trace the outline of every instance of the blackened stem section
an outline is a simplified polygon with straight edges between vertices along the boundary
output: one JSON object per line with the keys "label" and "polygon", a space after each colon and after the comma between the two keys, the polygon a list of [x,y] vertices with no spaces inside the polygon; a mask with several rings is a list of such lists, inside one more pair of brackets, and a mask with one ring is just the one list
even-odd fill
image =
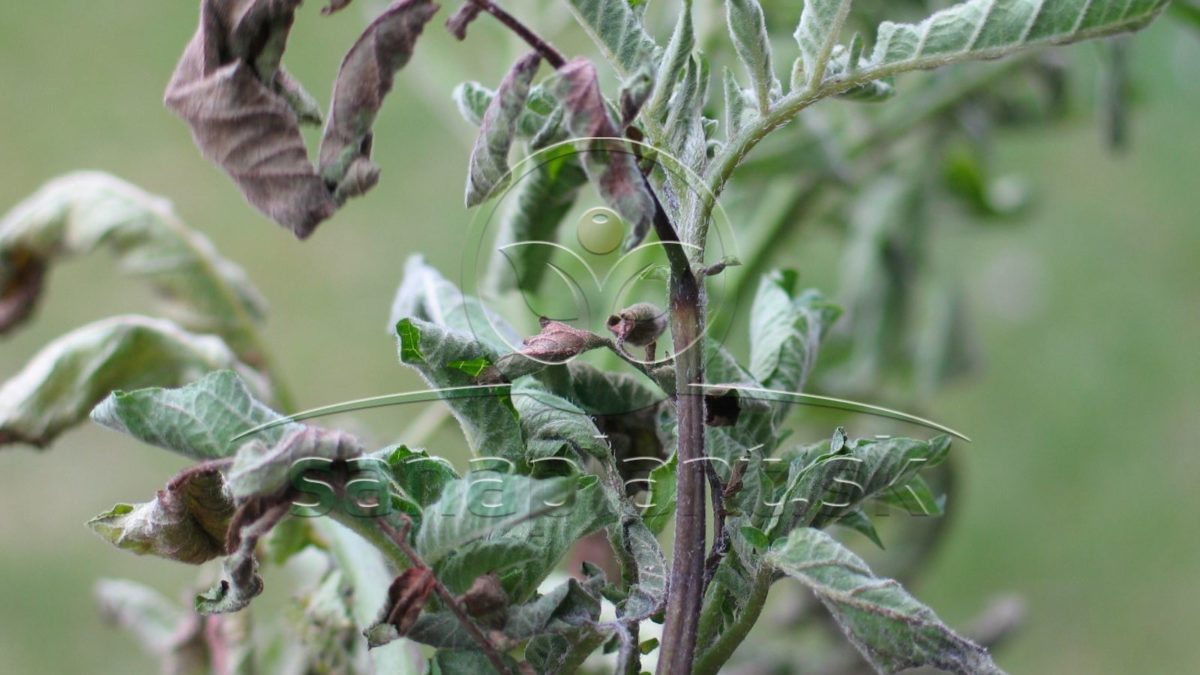
{"label": "blackened stem section", "polygon": [[566,62],[564,56],[551,44],[491,0],[470,0],[473,4],[494,17],[527,43],[545,59],[549,65],[556,69],[561,68]]}
{"label": "blackened stem section", "polygon": [[678,424],[678,471],[675,544],[658,670],[659,675],[683,675],[691,672],[695,654],[698,623],[702,605],[706,531],[705,492],[705,406],[702,390],[696,386],[703,383],[703,336],[705,296],[676,230],[654,192],[650,190],[655,202],[654,228],[666,250],[671,268],[670,307],[676,374],[676,401]]}

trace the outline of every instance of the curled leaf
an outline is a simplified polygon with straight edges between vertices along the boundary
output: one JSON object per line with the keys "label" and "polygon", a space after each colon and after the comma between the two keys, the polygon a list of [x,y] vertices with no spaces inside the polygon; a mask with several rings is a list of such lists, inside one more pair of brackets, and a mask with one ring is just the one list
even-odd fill
{"label": "curled leaf", "polygon": [[[385,624],[393,630],[388,632],[391,639],[406,635],[419,617],[436,586],[437,580],[432,570],[427,567],[412,567],[404,571],[394,579],[388,590],[388,597],[382,611],[382,616],[379,623]],[[368,635],[375,631],[374,627],[368,630]]]}
{"label": "curled leaf", "polygon": [[385,97],[392,89],[395,72],[407,64],[412,55],[415,44],[425,25],[440,8],[428,0],[396,0],[370,24],[345,57],[335,83],[332,104],[320,150],[320,174],[327,184],[337,186],[350,175],[360,187],[353,193],[360,194],[377,180],[379,170],[369,159],[372,141],[372,127]]}
{"label": "curled leaf", "polygon": [[305,100],[294,93],[299,90],[287,76],[280,78],[280,61],[299,0],[202,0],[200,27],[186,48],[168,86],[165,105],[188,122],[201,153],[229,173],[252,205],[303,239],[336,211],[333,197],[312,166],[299,129],[300,115],[311,117],[303,107],[298,111],[291,102]]}
{"label": "curled leaf", "polygon": [[290,425],[290,431],[275,442],[263,440],[252,440],[238,450],[235,462],[229,474],[229,492],[239,501],[261,496],[272,496],[279,495],[290,487],[296,462],[307,459],[344,460],[361,455],[364,451],[361,442],[354,436],[345,432],[314,427],[295,425]]}
{"label": "curled leaf", "polygon": [[467,36],[467,30],[470,24],[478,17],[482,10],[479,5],[470,0],[468,0],[446,22],[446,26],[450,33],[456,37],[459,41],[465,40]]}
{"label": "curled leaf", "polygon": [[268,392],[267,386],[257,374],[245,367],[219,338],[189,334],[170,321],[138,316],[119,316],[89,324],[56,339],[41,350],[23,370],[0,387],[0,444],[20,442],[43,447],[64,431],[85,419],[94,406],[115,389],[144,387],[152,385],[178,386],[201,377],[212,370],[236,369],[261,392]]}
{"label": "curled leaf", "polygon": [[566,123],[571,135],[586,142],[585,169],[590,179],[595,183],[602,198],[619,213],[631,227],[624,243],[625,250],[630,250],[642,242],[651,228],[655,211],[655,203],[640,170],[635,156],[625,143],[618,140],[621,136],[608,110],[601,92],[595,68],[590,61],[578,57],[559,69],[555,91],[564,104]]}
{"label": "curled leaf", "polygon": [[324,15],[330,15],[343,9],[351,4],[352,0],[330,0],[329,4],[320,11]]}
{"label": "curled leaf", "polygon": [[542,60],[536,52],[531,52],[517,61],[501,83],[484,114],[478,136],[471,154],[465,200],[468,208],[475,206],[484,201],[498,188],[507,177],[509,170],[507,159],[512,141],[517,131],[518,120],[525,109],[531,83]]}
{"label": "curled leaf", "polygon": [[266,303],[238,265],[220,255],[206,237],[184,225],[167,201],[111,175],[98,172],[81,172],[58,177],[12,209],[0,221],[0,334],[18,324],[36,304],[45,272],[55,261],[108,248],[116,255],[123,271],[150,284],[171,317],[189,330],[220,335],[248,364],[257,361],[252,335],[256,322],[266,314]]}
{"label": "curled leaf", "polygon": [[178,475],[148,503],[134,505],[120,504],[87,522],[92,530],[115,546],[141,555],[150,554],[190,564],[199,564],[225,554],[225,542],[230,521],[234,513],[234,505],[225,491],[225,481],[218,468],[210,464],[191,468]]}
{"label": "curled leaf", "polygon": [[549,363],[558,363],[566,361],[582,353],[603,345],[605,341],[595,334],[575,328],[567,324],[543,318],[540,320],[541,330],[537,335],[525,339],[523,347],[520,353],[527,357]]}
{"label": "curled leaf", "polygon": [[621,343],[645,347],[654,344],[667,328],[668,316],[664,310],[650,303],[637,303],[609,317],[606,323],[607,327]]}
{"label": "curled leaf", "polygon": [[499,577],[494,573],[489,573],[476,578],[469,589],[459,599],[470,616],[484,616],[503,609],[508,603],[508,597],[504,590]]}
{"label": "curled leaf", "polygon": [[248,605],[252,599],[262,593],[264,583],[258,573],[258,563],[255,552],[259,539],[264,536],[287,515],[291,504],[286,502],[270,503],[260,500],[254,500],[240,507],[232,520],[226,547],[229,554],[224,566],[224,577],[210,590],[197,596],[195,600],[196,610],[202,614],[219,614],[239,611]]}

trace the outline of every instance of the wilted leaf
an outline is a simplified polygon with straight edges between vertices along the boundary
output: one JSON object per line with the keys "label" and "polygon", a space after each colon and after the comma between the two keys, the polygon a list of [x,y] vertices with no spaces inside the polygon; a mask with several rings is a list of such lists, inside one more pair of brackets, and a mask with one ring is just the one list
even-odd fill
{"label": "wilted leaf", "polygon": [[256,500],[242,506],[235,515],[227,542],[229,557],[225,560],[223,577],[216,586],[195,598],[196,610],[202,614],[218,614],[240,611],[263,591],[263,582],[258,573],[256,550],[259,539],[267,534],[288,512],[291,505],[286,502],[272,503]]}
{"label": "wilted leaf", "polygon": [[151,502],[140,504],[119,504],[87,522],[92,530],[113,545],[140,555],[149,554],[190,564],[200,564],[225,554],[225,541],[230,520],[234,513],[234,505],[225,489],[225,481],[220,471],[214,467],[201,465],[177,475]]}
{"label": "wilted leaf", "polygon": [[[388,590],[388,600],[382,611],[379,624],[385,624],[396,637],[405,636],[416,622],[436,587],[437,579],[429,567],[412,567],[400,573],[393,581]],[[373,629],[369,629],[368,636],[372,635]]]}
{"label": "wilted leaf", "polygon": [[762,7],[757,0],[726,0],[727,18],[730,33],[737,54],[749,74],[755,91],[760,112],[765,114],[770,106],[772,99],[781,93],[781,87],[773,67],[770,43]]}
{"label": "wilted leaf", "polygon": [[470,208],[483,202],[508,178],[509,168],[507,159],[520,116],[525,109],[530,86],[542,59],[535,51],[517,61],[501,83],[483,117],[479,133],[470,157],[469,172],[466,189],[466,206]]}
{"label": "wilted leaf", "polygon": [[337,210],[330,191],[311,165],[299,128],[298,115],[280,82],[291,82],[278,68],[299,0],[202,0],[199,29],[186,48],[166,91],[165,105],[186,120],[202,153],[228,172],[253,206],[304,239],[322,222]]}
{"label": "wilted leaf", "polygon": [[[587,591],[578,581],[571,579],[529,603],[508,608],[499,618],[497,630],[514,642],[521,642],[540,635],[572,633],[576,630],[598,621],[600,612],[600,600]],[[410,636],[414,640],[440,648],[467,649],[475,644],[460,622],[447,610],[421,616]]]}
{"label": "wilted leaf", "polygon": [[626,251],[639,245],[650,231],[655,211],[654,199],[641,173],[635,157],[625,143],[617,140],[595,140],[620,138],[624,135],[615,126],[602,95],[594,66],[588,60],[580,58],[571,61],[559,69],[555,90],[565,107],[567,126],[573,136],[585,140],[585,169],[602,197],[630,226],[624,245]]}
{"label": "wilted leaf", "polygon": [[26,315],[38,298],[43,274],[56,259],[89,254],[106,245],[117,255],[122,269],[131,276],[147,281],[161,298],[172,318],[191,331],[220,334],[245,362],[255,365],[262,355],[254,352],[254,324],[265,316],[266,304],[240,267],[220,256],[207,238],[186,226],[174,212],[169,202],[110,175],[97,172],[80,172],[57,178],[12,209],[0,222],[0,334],[13,327]]}
{"label": "wilted leaf", "polygon": [[833,49],[838,42],[841,30],[853,4],[852,0],[805,0],[801,18],[794,36],[799,45],[805,78],[799,84],[811,86],[821,83],[824,79],[825,70]]}
{"label": "wilted leaf", "polygon": [[559,226],[575,204],[581,187],[587,183],[587,176],[580,165],[576,152],[569,146],[557,146],[538,155],[535,166],[521,176],[501,215],[488,274],[488,285],[501,293],[515,288],[525,292],[537,291],[544,275],[550,269],[549,262],[557,249],[549,245],[526,245],[530,242],[556,242]]}
{"label": "wilted leaf", "polygon": [[299,428],[298,424],[283,425],[260,432],[239,442],[233,441],[237,436],[260,425],[281,420],[282,416],[258,401],[242,379],[233,371],[221,371],[208,374],[196,381],[177,389],[149,388],[132,391],[114,391],[91,412],[92,420],[101,425],[132,436],[145,443],[169,450],[197,460],[219,459],[233,456],[240,446],[253,440],[275,443],[290,431]]}
{"label": "wilted leaf", "polygon": [[656,48],[653,40],[643,28],[641,18],[632,8],[629,0],[568,0],[568,4],[579,23],[600,48],[621,77],[626,79],[632,76],[644,65],[649,63]]}
{"label": "wilted leaf", "polygon": [[340,185],[347,177],[356,176],[360,186],[351,196],[364,192],[377,182],[378,169],[371,161],[372,127],[385,97],[392,89],[395,72],[407,64],[412,55],[415,44],[425,25],[440,8],[428,0],[396,0],[370,24],[345,57],[335,83],[331,108],[320,150],[320,175],[328,185]]}
{"label": "wilted leaf", "polygon": [[276,440],[252,437],[238,450],[235,462],[229,474],[229,489],[232,496],[240,501],[256,497],[267,497],[277,495],[287,490],[291,485],[296,462],[305,459],[344,460],[363,455],[363,446],[359,440],[346,432],[299,425],[287,425],[285,433]]}
{"label": "wilted leaf", "polygon": [[465,40],[467,36],[467,30],[469,26],[479,15],[482,11],[481,7],[473,1],[468,0],[447,20],[446,24],[447,30],[460,41]]}
{"label": "wilted leaf", "polygon": [[863,561],[825,533],[810,527],[794,530],[785,541],[776,544],[766,556],[767,563],[809,587],[830,612],[849,639],[877,671],[887,673],[924,666],[963,675],[1002,674],[985,649],[958,635],[942,623],[932,610],[917,601],[893,580],[875,577]]}
{"label": "wilted leaf", "polygon": [[212,370],[235,368],[261,394],[266,395],[266,385],[258,375],[238,362],[237,358],[218,337],[192,335],[169,321],[138,316],[119,316],[89,324],[58,338],[47,345],[16,375],[0,387],[0,445],[18,442],[43,447],[64,431],[85,419],[94,406],[115,389],[143,387],[153,385],[178,386],[201,377]]}
{"label": "wilted leaf", "polygon": [[[470,81],[461,83],[454,89],[452,96],[458,109],[466,121],[476,126],[481,126],[487,110],[494,99],[496,93],[477,82]],[[524,109],[518,117],[516,129],[517,135],[524,138],[531,138],[537,135],[547,124],[550,119],[550,110],[553,106],[543,104],[550,103],[549,96],[540,84],[531,88]]]}

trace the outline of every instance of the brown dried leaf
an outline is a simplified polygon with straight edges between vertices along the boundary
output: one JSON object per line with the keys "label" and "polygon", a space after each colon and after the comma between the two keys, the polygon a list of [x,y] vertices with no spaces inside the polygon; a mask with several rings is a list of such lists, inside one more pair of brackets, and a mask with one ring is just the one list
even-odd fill
{"label": "brown dried leaf", "polygon": [[343,9],[351,4],[352,0],[330,0],[329,5],[321,9],[321,13],[327,16]]}
{"label": "brown dried leaf", "polygon": [[121,504],[89,521],[88,525],[99,535],[117,547],[139,554],[150,554],[190,564],[199,564],[226,554],[226,540],[235,508],[224,488],[224,480],[218,468],[212,464],[203,464],[187,469],[178,475],[148,503],[135,505]]}
{"label": "brown dried leaf", "polygon": [[524,339],[521,354],[544,363],[561,363],[589,350],[597,348],[604,344],[604,340],[598,336],[587,331],[577,329],[567,324],[547,319],[543,317],[540,321],[541,329],[540,334]]}
{"label": "brown dried leaf", "polygon": [[279,66],[298,0],[202,0],[200,28],[186,48],[166,91],[165,105],[188,122],[201,153],[229,173],[252,205],[303,239],[320,223],[337,210],[329,190],[317,175],[309,159],[299,129],[300,117],[313,118],[311,100]]}
{"label": "brown dried leaf", "polygon": [[21,249],[14,249],[7,255],[0,256],[0,335],[26,320],[34,310],[41,290],[47,266],[44,260]]}
{"label": "brown dried leaf", "polygon": [[[636,247],[648,234],[653,222],[655,203],[638,166],[636,158],[625,142],[614,140],[587,140],[585,158],[585,169],[601,195],[631,226],[624,244],[626,251]],[[574,137],[584,139],[610,139],[622,137],[610,114],[602,94],[594,65],[585,58],[576,58],[560,68],[556,92],[565,105],[567,128]]]}
{"label": "brown dried leaf", "polygon": [[478,17],[482,10],[479,6],[472,1],[468,0],[451,18],[447,20],[446,26],[450,33],[455,36],[457,40],[461,41],[466,39],[468,26]]}
{"label": "brown dried leaf", "polygon": [[[379,170],[369,159],[372,136],[371,128],[386,95],[391,91],[395,72],[405,65],[411,57],[415,43],[425,25],[440,8],[429,0],[397,0],[371,23],[345,57],[335,83],[333,100],[320,151],[320,174],[329,185],[340,185],[347,176],[352,176],[357,185],[374,184]],[[340,191],[343,197],[362,192],[362,188],[351,191]]]}
{"label": "brown dried leaf", "polygon": [[399,636],[404,636],[409,632],[424,608],[436,585],[436,578],[431,568],[425,567],[413,567],[406,570],[396,577],[389,588],[387,603],[384,607],[384,622],[395,628]]}
{"label": "brown dried leaf", "polygon": [[656,342],[665,330],[668,322],[668,315],[664,310],[650,303],[637,303],[608,318],[606,324],[608,328],[618,339],[620,343],[638,346],[648,346]]}
{"label": "brown dried leaf", "polygon": [[507,606],[509,600],[498,575],[493,572],[476,578],[469,589],[462,595],[460,599],[468,614],[474,617],[480,617],[492,614],[501,610]]}

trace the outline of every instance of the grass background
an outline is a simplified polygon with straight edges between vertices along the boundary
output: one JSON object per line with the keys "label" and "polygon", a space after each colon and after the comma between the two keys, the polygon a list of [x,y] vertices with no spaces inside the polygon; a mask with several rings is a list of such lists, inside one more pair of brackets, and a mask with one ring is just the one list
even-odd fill
{"label": "grass background", "polygon": [[[1036,186],[1040,205],[1022,226],[984,230],[959,243],[986,364],[980,374],[942,393],[930,409],[975,439],[961,446],[967,474],[953,534],[922,583],[920,595],[951,622],[963,622],[994,593],[1016,591],[1030,603],[1029,624],[998,656],[1011,673],[1194,673],[1196,633],[1200,632],[1200,548],[1194,539],[1200,430],[1200,273],[1200,137],[1194,127],[1200,103],[1200,40],[1164,22],[1134,41],[1133,62],[1139,85],[1130,152],[1118,158],[1105,150],[1088,111],[1050,129],[1002,137],[997,168],[1022,173]],[[415,67],[405,71],[377,126],[376,156],[384,181],[369,198],[356,201],[303,245],[247,207],[225,176],[198,157],[182,124],[158,105],[163,86],[195,24],[195,2],[0,2],[0,212],[53,176],[78,168],[105,169],[173,200],[182,216],[243,265],[273,304],[267,335],[303,406],[395,391],[417,384],[398,364],[383,323],[406,255],[421,250],[441,269],[457,270],[467,216],[461,207],[461,188],[472,131],[449,106],[450,89],[462,78],[496,81],[517,48],[481,21],[464,56],[440,29],[430,30]],[[189,568],[117,552],[88,533],[82,522],[116,502],[147,498],[182,462],[92,428],[66,434],[51,452],[0,450],[0,673],[152,673],[156,667],[126,636],[101,624],[89,591],[99,576],[130,576],[166,589],[182,589],[196,578]],[[36,324],[0,343],[0,376],[8,377],[47,340],[80,324],[120,311],[147,311],[147,292],[112,273],[111,260],[98,256],[57,267]],[[324,21],[309,2],[296,24],[288,66],[324,100],[342,54],[366,21],[369,2]],[[831,233],[814,227],[779,251],[791,266],[817,269]],[[391,409],[359,416],[384,439],[403,428],[413,411]],[[1068,51],[1083,66],[1082,87],[1092,86],[1097,50],[1085,45]],[[286,598],[288,581],[268,577],[270,593]],[[550,31],[567,30],[556,13],[548,13]],[[564,42],[584,48],[578,33],[566,32]]]}

